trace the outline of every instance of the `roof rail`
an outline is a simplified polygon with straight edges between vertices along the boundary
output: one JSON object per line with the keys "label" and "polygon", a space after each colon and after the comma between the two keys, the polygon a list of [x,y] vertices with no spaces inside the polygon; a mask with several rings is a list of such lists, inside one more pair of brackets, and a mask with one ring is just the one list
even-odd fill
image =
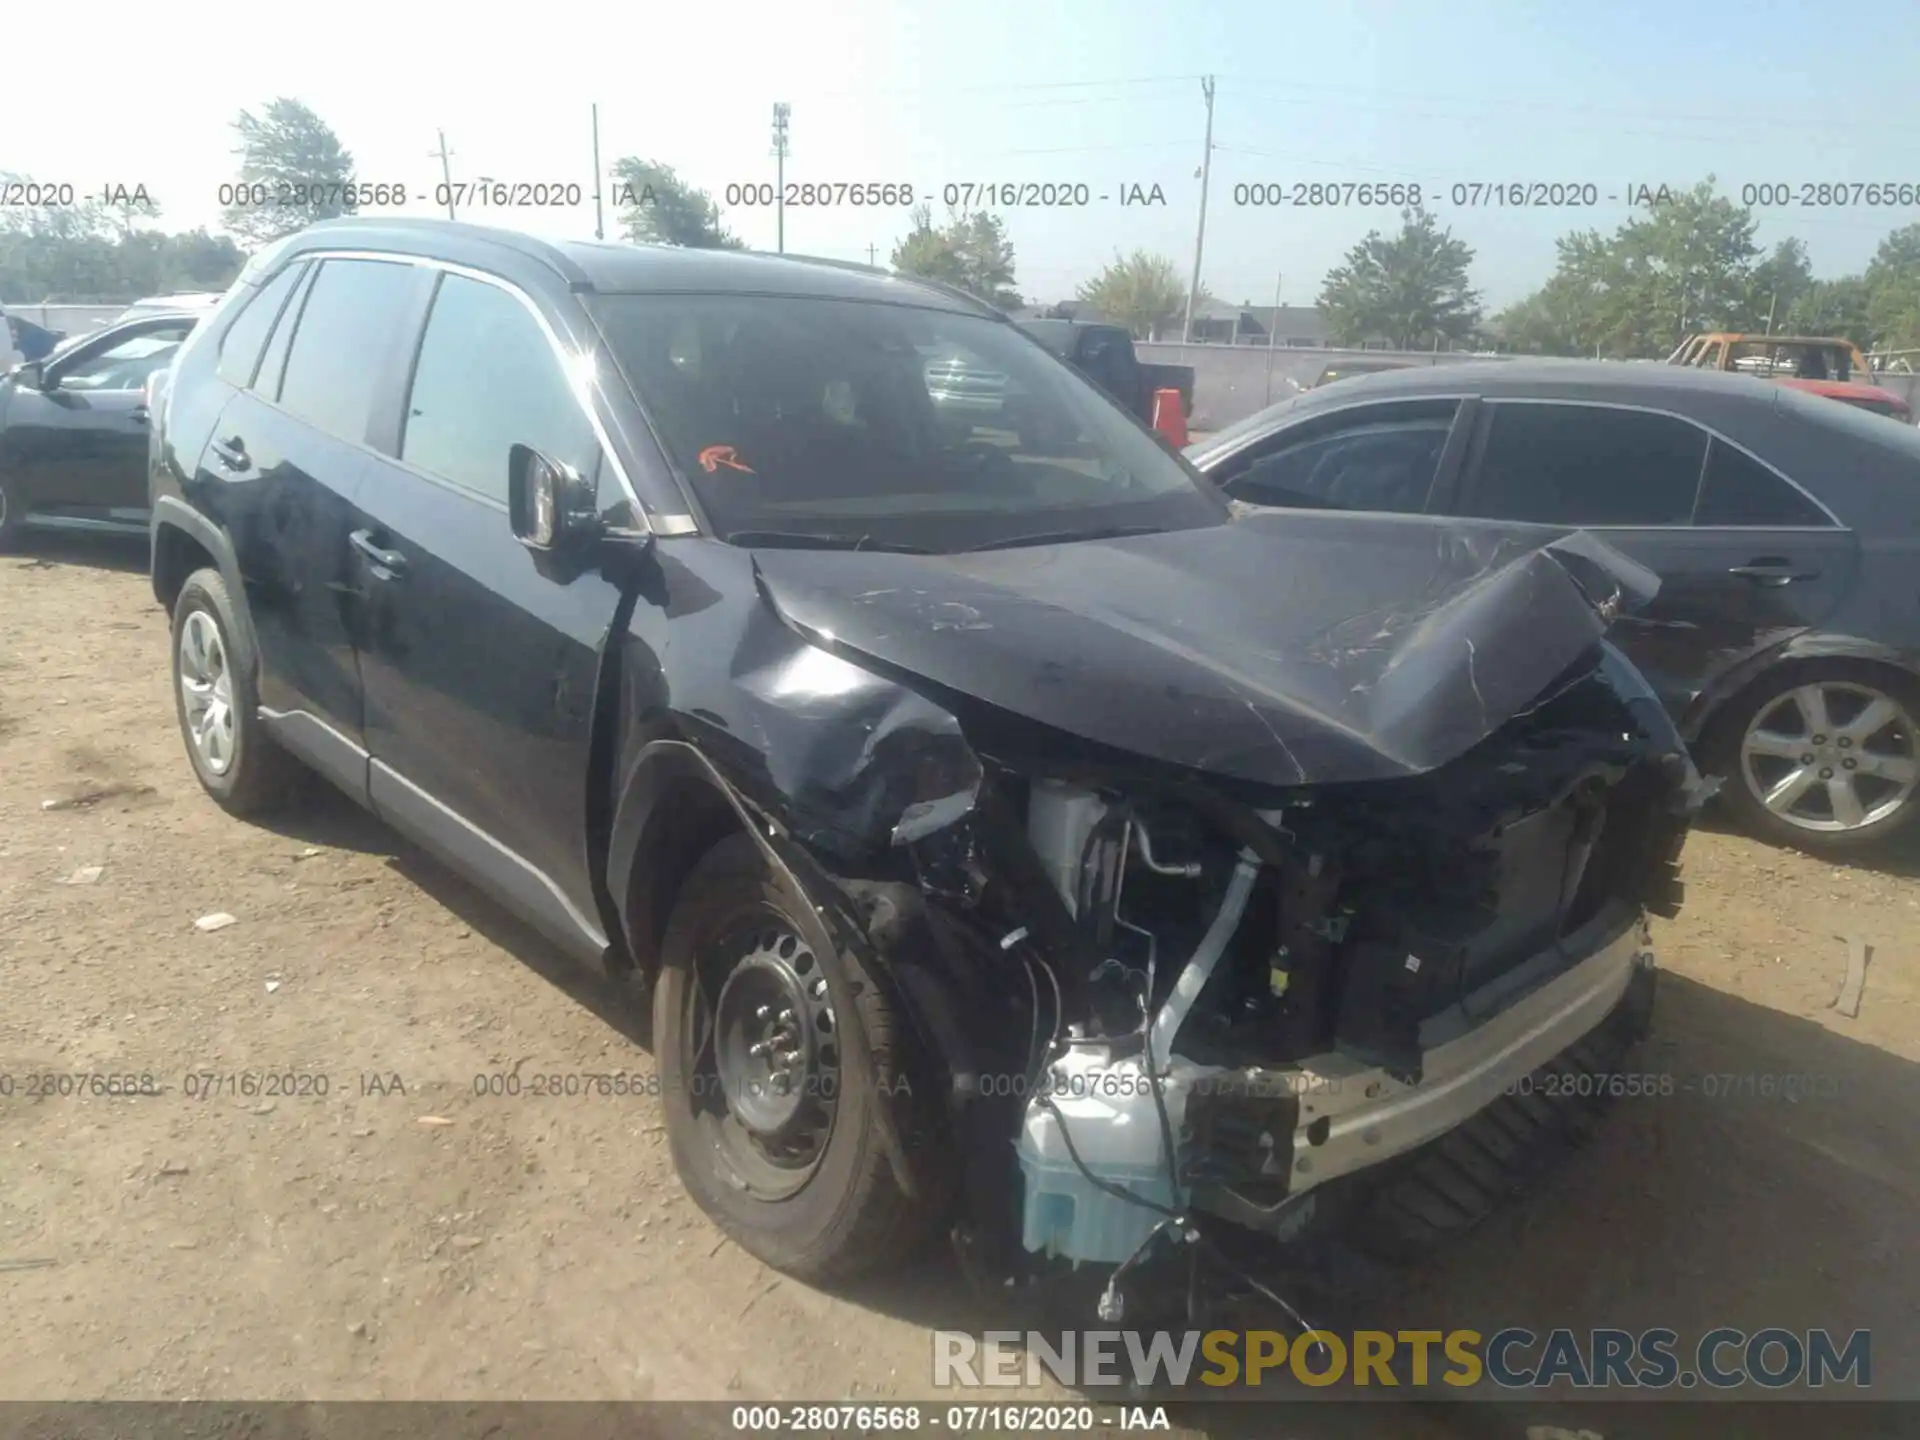
{"label": "roof rail", "polygon": [[577,291],[592,291],[591,277],[557,245],[519,231],[428,217],[395,217],[339,216],[318,220],[310,229],[332,231],[343,230],[390,236],[427,235],[461,236],[512,250],[551,269]]}

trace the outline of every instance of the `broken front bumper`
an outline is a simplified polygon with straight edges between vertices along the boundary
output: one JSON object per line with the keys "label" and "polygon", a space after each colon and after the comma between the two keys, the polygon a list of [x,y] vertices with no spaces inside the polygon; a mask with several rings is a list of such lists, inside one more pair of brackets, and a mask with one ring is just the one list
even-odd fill
{"label": "broken front bumper", "polygon": [[[1596,1031],[1625,999],[1637,970],[1651,970],[1655,962],[1644,924],[1635,924],[1568,969],[1519,996],[1463,1033],[1425,1048],[1420,1084],[1404,1085],[1380,1069],[1364,1066],[1337,1054],[1314,1058],[1292,1071],[1274,1072],[1278,1082],[1300,1097],[1290,1190],[1294,1193],[1409,1152],[1444,1135],[1503,1096],[1515,1092],[1534,1072]],[[1469,997],[1462,1009],[1471,1015],[1476,997]]]}
{"label": "broken front bumper", "polygon": [[[1369,1187],[1368,1171],[1427,1147],[1522,1090],[1537,1071],[1564,1061],[1584,1071],[1586,1049],[1616,1057],[1642,1033],[1650,1008],[1654,961],[1645,920],[1597,925],[1474,993],[1424,1027],[1422,1077],[1416,1085],[1336,1053],[1291,1066],[1229,1070],[1197,1065],[1176,1053],[1157,1086],[1146,1078],[1140,1058],[1078,1050],[1053,1067],[1053,1094],[1030,1108],[1020,1150],[1027,1183],[1024,1239],[1027,1249],[1114,1264],[1132,1256],[1165,1214],[1190,1206],[1287,1239],[1313,1217],[1320,1188],[1338,1180]],[[1170,1131],[1181,1136],[1181,1192],[1162,1164],[1161,1137]],[[1106,1188],[1095,1187],[1083,1167],[1097,1171]]]}

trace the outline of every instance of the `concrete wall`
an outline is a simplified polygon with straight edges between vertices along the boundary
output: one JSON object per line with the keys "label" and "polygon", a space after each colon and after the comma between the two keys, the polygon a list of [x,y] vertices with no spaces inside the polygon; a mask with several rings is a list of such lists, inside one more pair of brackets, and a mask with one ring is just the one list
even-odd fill
{"label": "concrete wall", "polygon": [[111,321],[126,310],[127,305],[83,305],[53,304],[47,305],[10,303],[5,306],[8,313],[48,329],[72,336],[85,335]]}
{"label": "concrete wall", "polygon": [[1193,366],[1195,373],[1194,411],[1189,424],[1198,431],[1216,431],[1268,406],[1291,397],[1312,384],[1327,366],[1346,360],[1405,359],[1419,364],[1472,362],[1476,357],[1463,352],[1396,352],[1380,350],[1352,350],[1144,343],[1135,347],[1142,362]]}

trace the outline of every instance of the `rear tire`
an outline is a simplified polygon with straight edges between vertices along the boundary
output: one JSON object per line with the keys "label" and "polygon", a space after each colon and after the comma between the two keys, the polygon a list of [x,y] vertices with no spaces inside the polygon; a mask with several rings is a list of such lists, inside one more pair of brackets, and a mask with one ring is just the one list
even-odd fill
{"label": "rear tire", "polygon": [[[810,1282],[842,1281],[896,1262],[922,1238],[943,1207],[930,1199],[939,1189],[930,1157],[940,1149],[913,1119],[924,1111],[906,1078],[902,1029],[888,997],[854,958],[835,952],[808,906],[795,904],[751,837],[743,834],[723,840],[705,855],[685,881],[663,939],[652,1026],[668,1140],[677,1171],[694,1201],[736,1243],[771,1267]],[[929,1187],[917,1200],[903,1191],[880,1136],[884,1113],[908,1140],[908,1161]],[[773,1078],[746,1059],[749,1038],[757,1045],[775,1034],[773,1056],[805,1054]],[[755,1031],[756,1013],[769,1028],[794,1015],[787,1029]]]}
{"label": "rear tire", "polygon": [[219,570],[205,567],[188,576],[175,601],[172,626],[172,671],[177,716],[188,757],[203,788],[227,812],[243,817],[265,814],[287,803],[306,775],[299,762],[276,744],[257,714],[256,659]]}
{"label": "rear tire", "polygon": [[[1879,847],[1920,821],[1920,783],[1910,783],[1900,800],[1897,781],[1882,779],[1875,771],[1910,774],[1920,765],[1920,680],[1892,668],[1861,661],[1834,659],[1782,665],[1733,698],[1715,720],[1705,768],[1725,778],[1720,794],[1730,813],[1747,833],[1820,856],[1848,856]],[[1805,771],[1805,792],[1790,807],[1792,815],[1770,807],[1760,792]],[[1829,792],[1836,781],[1851,791],[1867,820],[1835,829],[1841,814]],[[1879,712],[1893,717],[1869,736],[1856,734],[1864,706],[1887,701]],[[1803,709],[1817,692],[1823,726],[1809,724]],[[1791,738],[1795,754],[1766,754]]]}

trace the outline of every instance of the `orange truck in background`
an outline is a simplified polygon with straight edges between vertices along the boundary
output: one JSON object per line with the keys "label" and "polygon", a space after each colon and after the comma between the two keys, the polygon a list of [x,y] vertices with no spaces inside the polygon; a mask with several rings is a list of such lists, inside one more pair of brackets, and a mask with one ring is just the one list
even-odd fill
{"label": "orange truck in background", "polygon": [[1849,339],[1832,337],[1799,337],[1720,332],[1690,336],[1667,358],[1669,364],[1747,374],[1815,393],[1911,424],[1913,416],[1906,400],[1872,383],[1874,374],[1861,351]]}

